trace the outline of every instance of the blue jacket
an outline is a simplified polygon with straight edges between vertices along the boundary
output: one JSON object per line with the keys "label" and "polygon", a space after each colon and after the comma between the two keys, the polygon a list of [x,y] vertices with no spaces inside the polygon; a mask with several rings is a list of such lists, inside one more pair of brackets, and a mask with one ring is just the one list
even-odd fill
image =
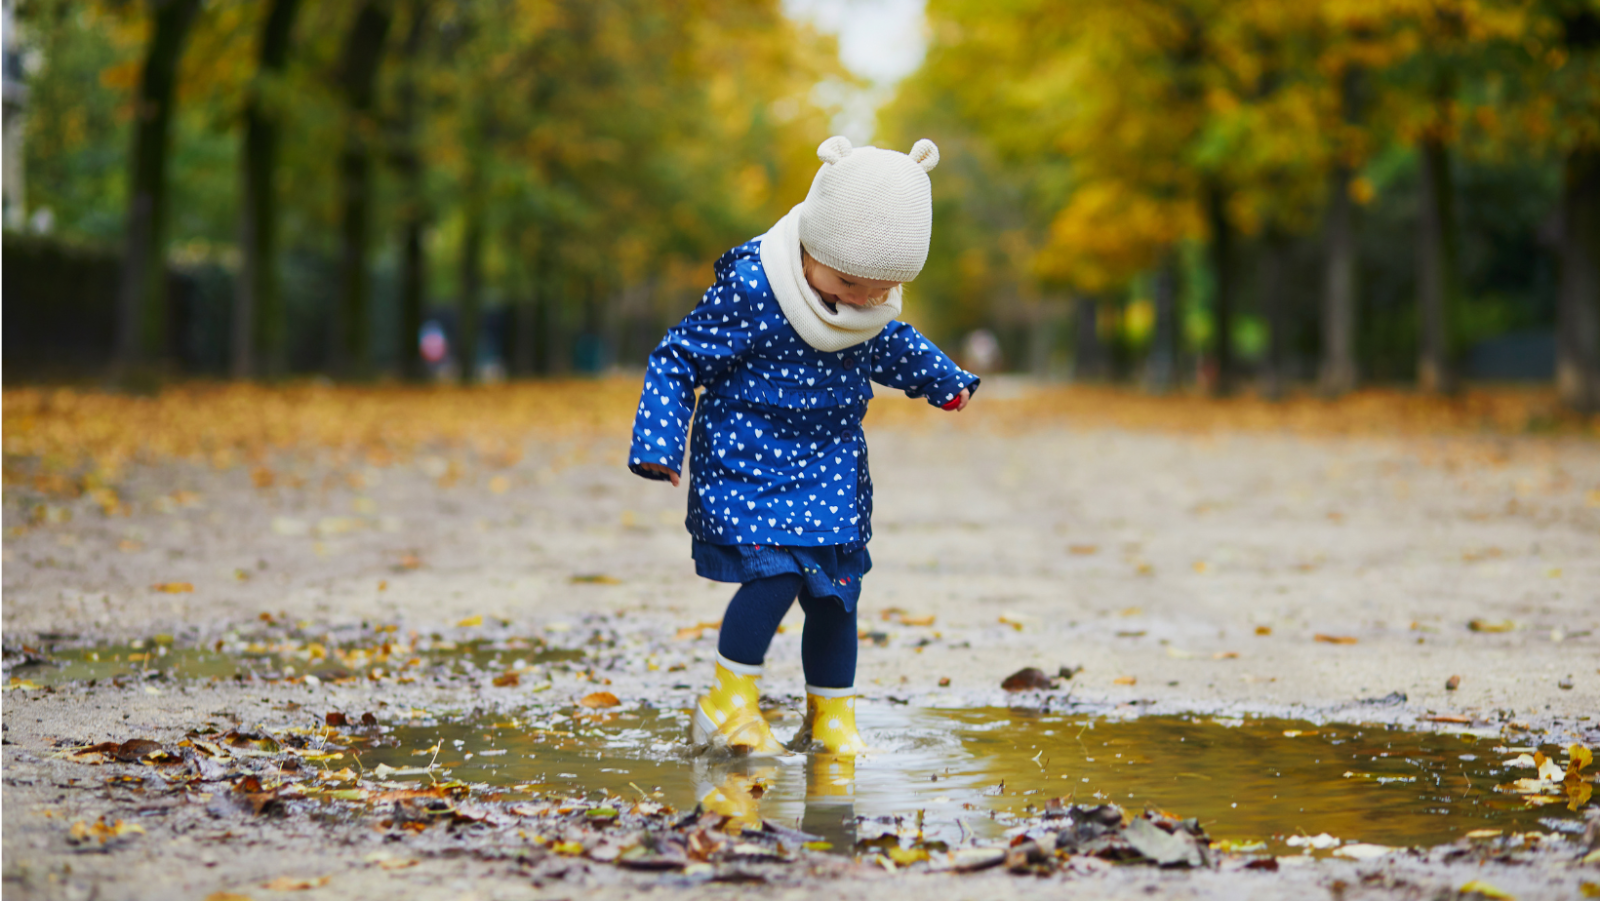
{"label": "blue jacket", "polygon": [[[717,282],[650,355],[628,459],[631,471],[650,479],[666,478],[640,469],[642,463],[656,463],[680,472],[691,420],[695,423],[690,454],[687,528],[696,539],[718,545],[742,544],[861,547],[869,540],[872,490],[862,423],[874,380],[940,407],[979,382],[908,324],[893,320],[873,339],[837,352],[816,351],[799,337],[780,309],[759,259],[759,237],[727,252],[716,263]],[[705,388],[696,409],[695,388]]]}

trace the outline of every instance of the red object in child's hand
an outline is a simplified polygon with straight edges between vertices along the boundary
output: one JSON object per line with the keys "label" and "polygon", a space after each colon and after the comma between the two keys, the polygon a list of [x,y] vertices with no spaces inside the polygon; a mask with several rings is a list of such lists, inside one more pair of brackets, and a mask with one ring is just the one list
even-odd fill
{"label": "red object in child's hand", "polygon": [[957,409],[960,406],[962,398],[958,395],[942,406],[941,409],[948,411],[952,411]]}

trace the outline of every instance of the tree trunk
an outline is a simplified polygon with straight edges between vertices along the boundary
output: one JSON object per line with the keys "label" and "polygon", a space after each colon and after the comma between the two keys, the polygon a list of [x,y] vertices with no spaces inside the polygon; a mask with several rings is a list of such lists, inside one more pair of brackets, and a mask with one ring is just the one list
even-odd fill
{"label": "tree trunk", "polygon": [[[1325,236],[1325,284],[1322,315],[1322,355],[1319,378],[1322,393],[1335,397],[1354,389],[1357,379],[1355,355],[1357,252],[1355,238],[1355,210],[1350,191],[1354,173],[1350,147],[1336,147],[1336,159],[1329,176],[1329,199]],[[1363,75],[1361,67],[1351,66],[1344,71],[1340,80],[1341,116],[1346,128],[1354,128],[1360,117],[1360,92]]]}
{"label": "tree trunk", "polygon": [[1152,342],[1146,366],[1146,387],[1151,393],[1164,394],[1176,388],[1180,350],[1177,295],[1176,261],[1173,253],[1169,252],[1156,272],[1153,287],[1154,319]]}
{"label": "tree trunk", "polygon": [[428,0],[415,0],[411,5],[411,22],[403,47],[404,63],[399,82],[394,163],[398,173],[403,200],[399,208],[401,257],[400,284],[400,327],[398,357],[401,377],[410,381],[422,381],[426,376],[426,368],[421,356],[419,342],[425,311],[426,259],[422,241],[428,214],[423,182],[423,169],[418,142],[417,80],[422,47],[427,31],[430,7]]}
{"label": "tree trunk", "polygon": [[1600,411],[1600,147],[1579,147],[1568,154],[1565,165],[1562,199],[1561,269],[1558,290],[1558,350],[1556,376],[1558,393],[1564,405],[1582,412]]}
{"label": "tree trunk", "polygon": [[338,86],[345,99],[345,137],[339,160],[340,240],[339,310],[335,318],[333,357],[336,371],[343,376],[363,377],[371,373],[370,278],[367,267],[371,170],[370,122],[375,90],[375,82],[391,17],[387,2],[367,0],[359,11],[345,41],[341,55]]}
{"label": "tree trunk", "polygon": [[1268,343],[1263,368],[1263,393],[1269,400],[1279,400],[1287,393],[1288,375],[1286,370],[1289,323],[1289,298],[1286,292],[1285,273],[1290,246],[1289,238],[1275,225],[1269,223],[1263,236],[1259,273],[1261,306],[1268,330]]}
{"label": "tree trunk", "polygon": [[1104,377],[1103,355],[1098,333],[1098,301],[1091,297],[1080,297],[1074,303],[1074,327],[1075,333],[1073,371],[1073,380],[1081,382],[1097,381]]}
{"label": "tree trunk", "polygon": [[1325,288],[1322,313],[1322,357],[1319,382],[1324,395],[1336,396],[1352,390],[1357,382],[1354,354],[1355,321],[1356,317],[1354,211],[1350,195],[1351,169],[1338,164],[1331,175],[1325,237]]}
{"label": "tree trunk", "polygon": [[125,254],[118,294],[117,366],[124,374],[158,360],[167,354],[165,241],[166,235],[166,170],[178,67],[190,29],[200,8],[200,0],[148,0],[152,25],[136,101]]}
{"label": "tree trunk", "polygon": [[1421,144],[1421,206],[1418,231],[1417,260],[1419,333],[1418,384],[1422,391],[1442,394],[1455,389],[1452,344],[1449,333],[1449,314],[1457,289],[1458,242],[1453,205],[1453,189],[1449,151],[1442,138],[1429,137]]}
{"label": "tree trunk", "polygon": [[244,112],[241,237],[242,265],[235,297],[232,327],[231,375],[235,378],[248,378],[257,373],[259,348],[261,369],[271,375],[280,375],[286,367],[286,329],[277,273],[277,225],[275,184],[278,136],[278,111],[271,100],[263,98],[263,91],[271,92],[285,65],[300,0],[273,0],[262,30],[256,81],[250,90]]}
{"label": "tree trunk", "polygon": [[1212,181],[1205,190],[1205,206],[1210,239],[1208,249],[1215,287],[1214,309],[1216,377],[1213,393],[1219,397],[1232,394],[1236,377],[1232,336],[1232,317],[1234,305],[1235,281],[1233,270],[1233,227],[1227,211],[1227,192],[1218,184]]}
{"label": "tree trunk", "polygon": [[482,268],[485,204],[482,191],[481,160],[469,159],[463,209],[465,219],[460,262],[460,294],[458,312],[458,334],[456,343],[459,353],[461,372],[460,379],[463,384],[475,384],[478,379],[478,362],[482,298]]}

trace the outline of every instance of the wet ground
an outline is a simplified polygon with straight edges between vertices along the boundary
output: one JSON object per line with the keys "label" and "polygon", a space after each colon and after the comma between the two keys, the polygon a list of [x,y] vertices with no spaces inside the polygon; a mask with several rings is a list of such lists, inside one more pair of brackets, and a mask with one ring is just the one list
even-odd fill
{"label": "wet ground", "polygon": [[[385,463],[287,451],[249,468],[158,461],[126,468],[113,512],[92,494],[65,500],[8,484],[5,496],[4,886],[6,898],[252,897],[605,898],[648,890],[673,896],[880,896],[886,878],[936,897],[1045,897],[1082,889],[1101,897],[1276,897],[1301,891],[1343,897],[1580,897],[1600,880],[1592,765],[1580,761],[1600,740],[1600,455],[1584,440],[1505,437],[1397,440],[1245,434],[1172,435],[949,417],[926,426],[913,408],[890,408],[872,434],[879,527],[862,623],[860,723],[873,752],[853,762],[822,757],[720,762],[690,757],[681,740],[685,712],[708,672],[727,588],[694,579],[680,525],[682,496],[621,472],[613,442],[581,436],[529,441],[515,462],[445,445]],[[792,731],[801,705],[796,611],[774,645],[764,689],[776,732]],[[1043,670],[1038,690],[1009,693],[999,683],[1023,665]]]}

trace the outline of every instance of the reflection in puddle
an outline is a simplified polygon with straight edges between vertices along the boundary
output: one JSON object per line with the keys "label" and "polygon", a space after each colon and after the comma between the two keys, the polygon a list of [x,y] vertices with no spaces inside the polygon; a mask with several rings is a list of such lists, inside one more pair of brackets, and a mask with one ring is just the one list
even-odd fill
{"label": "reflection in puddle", "polygon": [[[1225,724],[1206,718],[1156,716],[1124,721],[993,708],[954,711],[871,705],[859,713],[862,731],[875,752],[853,760],[820,755],[714,765],[684,758],[685,714],[657,710],[398,727],[388,735],[399,744],[361,752],[363,767],[426,767],[438,746],[436,776],[521,792],[600,793],[626,797],[648,795],[686,811],[699,803],[738,819],[765,818],[823,836],[841,850],[854,845],[856,817],[921,816],[925,837],[953,845],[967,836],[994,839],[1056,797],[1088,804],[1111,802],[1136,811],[1147,806],[1198,819],[1215,839],[1265,843],[1270,851],[1294,853],[1286,839],[1327,832],[1343,840],[1394,846],[1430,845],[1451,841],[1479,828],[1518,831],[1570,828],[1580,819],[1560,804],[1537,807],[1496,787],[1535,774],[1510,762],[1534,747],[1506,748],[1498,737],[1393,730],[1389,727],[1264,719]],[[1549,745],[1543,752],[1562,760],[1565,753]]]}

